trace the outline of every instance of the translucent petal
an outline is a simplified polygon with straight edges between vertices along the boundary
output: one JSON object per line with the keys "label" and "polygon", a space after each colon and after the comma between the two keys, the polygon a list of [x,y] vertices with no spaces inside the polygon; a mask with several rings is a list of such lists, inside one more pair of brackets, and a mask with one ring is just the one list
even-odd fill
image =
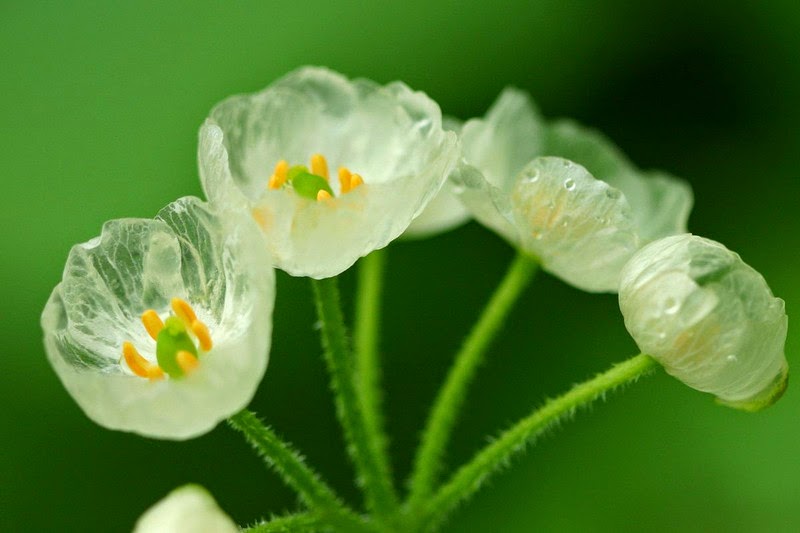
{"label": "translucent petal", "polygon": [[[421,214],[414,219],[403,235],[404,238],[424,238],[456,228],[466,222],[469,218],[469,212],[457,196],[452,182],[448,180],[425,208]],[[448,116],[443,116],[443,129],[459,134],[463,126],[463,122],[456,118]]]}
{"label": "translucent petal", "polygon": [[773,403],[785,389],[788,370],[784,349],[787,332],[787,319],[783,300],[773,296],[764,278],[721,244],[701,237],[685,234],[657,240],[640,250],[623,269],[619,295],[620,305],[627,328],[641,350],[657,359],[669,373],[693,388],[714,394],[721,402],[745,410],[757,410]]}
{"label": "translucent petal", "polygon": [[666,236],[684,232],[693,201],[692,189],[683,181],[663,173],[641,173],[617,147],[601,133],[568,120],[559,120],[552,123],[547,129],[543,151],[543,155],[550,155],[569,159],[583,166],[595,177],[622,191],[628,200],[639,236],[644,243]]}
{"label": "translucent petal", "polygon": [[586,291],[616,291],[620,269],[639,246],[628,202],[620,191],[595,178],[581,166],[562,158],[545,157],[535,159],[523,170],[511,194],[515,225],[519,232],[520,247],[539,258],[544,268],[573,285]]}
{"label": "translucent petal", "polygon": [[[327,69],[307,67],[291,73],[259,93],[232,97],[217,105],[200,131],[199,158],[201,181],[211,203],[257,211],[255,215],[265,234],[276,265],[293,275],[321,278],[333,276],[348,268],[359,258],[397,238],[436,195],[458,157],[456,134],[442,130],[440,108],[422,92],[415,92],[400,82],[381,86],[367,80],[349,80]],[[279,159],[302,165],[316,152],[326,156],[330,170],[343,166],[363,177],[365,184],[343,195],[332,178],[331,185],[337,196],[323,203],[299,197],[291,189],[267,190],[267,182]]]}
{"label": "translucent petal", "polygon": [[211,495],[202,487],[195,485],[186,485],[173,491],[146,511],[136,523],[134,533],[236,533],[240,531],[238,527],[219,507]]}
{"label": "translucent petal", "polygon": [[526,164],[540,153],[544,133],[542,121],[530,97],[522,91],[512,88],[506,88],[492,105],[483,118],[468,120],[462,130],[462,147],[463,159],[450,177],[455,192],[472,215],[480,222],[513,243],[517,243],[517,232],[512,221],[511,205],[508,197],[516,177]]}
{"label": "translucent petal", "polygon": [[[274,277],[261,235],[253,221],[241,213],[217,215],[198,199],[185,197],[169,205],[154,219],[123,219],[106,223],[100,236],[71,250],[61,283],[55,288],[43,312],[42,321],[48,358],[68,391],[91,419],[103,426],[160,438],[185,439],[209,431],[221,420],[245,406],[250,401],[266,368],[270,341],[272,307],[274,299]],[[170,300],[175,297],[187,300],[210,330],[214,344],[212,350],[202,356],[199,368],[183,379],[153,381],[133,375],[120,361],[123,341],[130,341],[147,360],[155,362],[155,342],[149,337],[140,320],[141,312],[154,308],[163,318],[169,314]]]}

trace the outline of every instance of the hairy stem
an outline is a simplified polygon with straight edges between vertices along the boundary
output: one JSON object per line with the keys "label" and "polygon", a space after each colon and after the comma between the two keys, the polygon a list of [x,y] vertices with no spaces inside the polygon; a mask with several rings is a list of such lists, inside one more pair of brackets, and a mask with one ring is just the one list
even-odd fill
{"label": "hairy stem", "polygon": [[320,523],[312,514],[306,513],[300,513],[292,515],[276,517],[269,520],[246,528],[242,528],[242,533],[289,533],[312,532],[318,530]]}
{"label": "hairy stem", "polygon": [[506,274],[457,354],[448,375],[438,394],[424,429],[409,482],[409,497],[407,507],[413,509],[419,506],[430,496],[442,468],[442,458],[465,397],[467,390],[484,358],[484,354],[501,327],[510,310],[537,270],[538,264],[528,256],[519,253],[510,266]]}
{"label": "hairy stem", "polygon": [[427,530],[433,530],[456,505],[473,495],[490,476],[508,462],[511,456],[524,450],[526,444],[530,443],[547,428],[564,417],[573,414],[577,408],[586,406],[606,393],[622,385],[633,382],[656,367],[657,363],[649,356],[640,354],[619,364],[589,380],[575,386],[562,396],[548,401],[541,407],[503,433],[475,455],[468,463],[463,466],[430,498],[420,508],[413,518],[417,520],[416,524]]}
{"label": "hairy stem", "polygon": [[276,471],[287,485],[296,491],[305,505],[314,511],[324,523],[334,525],[346,531],[369,531],[364,522],[351,510],[345,506],[335,493],[305,462],[301,455],[260,421],[252,411],[243,410],[228,419],[229,424],[235,429],[243,433],[246,439],[255,449],[270,469]]}
{"label": "hairy stem", "polygon": [[312,280],[318,315],[320,320],[325,358],[331,378],[331,383],[335,398],[336,411],[344,431],[348,451],[357,471],[357,481],[364,491],[367,507],[379,521],[388,521],[394,516],[398,507],[398,502],[386,463],[381,460],[381,455],[375,442],[370,439],[367,419],[357,396],[354,375],[355,366],[348,344],[345,325],[341,309],[337,279],[330,278],[321,280]]}
{"label": "hairy stem", "polygon": [[355,376],[356,392],[362,407],[368,438],[377,455],[376,460],[380,465],[381,470],[387,472],[391,480],[391,468],[388,456],[388,440],[385,433],[381,407],[381,370],[379,348],[381,305],[386,253],[385,249],[374,251],[359,262],[358,269],[358,289],[356,302],[354,335],[355,355]]}

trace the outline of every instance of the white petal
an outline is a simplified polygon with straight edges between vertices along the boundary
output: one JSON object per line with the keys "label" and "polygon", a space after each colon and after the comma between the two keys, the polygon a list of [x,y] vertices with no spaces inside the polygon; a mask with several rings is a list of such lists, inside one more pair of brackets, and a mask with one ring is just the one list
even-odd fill
{"label": "white petal", "polygon": [[[161,438],[184,439],[207,432],[222,420],[248,404],[267,366],[274,295],[274,277],[260,232],[250,218],[233,212],[218,216],[196,198],[182,198],[163,209],[156,219],[124,219],[106,223],[100,237],[72,249],[61,282],[54,290],[41,318],[48,358],[64,384],[87,415],[102,426]],[[191,304],[210,330],[215,347],[202,357],[200,367],[182,379],[147,380],[133,375],[120,363],[122,343],[130,340],[144,357],[154,361],[155,346],[140,321],[140,314],[149,308],[166,315],[171,297],[183,298]]]}
{"label": "white petal", "polygon": [[663,173],[641,173],[615,145],[598,131],[580,125],[570,120],[554,121],[548,128],[542,155],[551,155],[571,160],[583,166],[595,177],[622,191],[627,198],[642,243],[686,231],[686,225],[693,201],[691,188],[683,181]]}
{"label": "white petal", "polygon": [[204,488],[194,485],[188,485],[176,489],[149,509],[140,517],[135,526],[134,533],[237,533],[239,528],[219,507],[211,495]]}
{"label": "white petal", "polygon": [[622,271],[619,298],[627,329],[641,350],[657,359],[669,373],[693,388],[714,394],[723,403],[745,410],[756,410],[772,404],[785,389],[788,366],[784,354],[787,325],[784,301],[773,296],[764,278],[720,243],[686,234],[655,241],[638,252]]}
{"label": "white petal", "polygon": [[562,158],[544,157],[532,161],[520,175],[511,196],[515,223],[519,233],[520,247],[539,258],[544,268],[573,285],[587,291],[616,291],[621,268],[638,247],[638,240],[627,201],[620,191],[595,178],[581,166]]}
{"label": "white petal", "polygon": [[[303,68],[286,76],[258,94],[232,97],[216,106],[200,132],[199,162],[202,185],[212,203],[256,210],[276,265],[293,275],[321,278],[333,276],[350,267],[358,258],[398,237],[438,192],[459,155],[455,133],[443,131],[439,107],[423,93],[413,91],[400,82],[383,87],[366,80],[351,80],[322,68]],[[305,164],[313,153],[323,153],[333,171],[341,165],[362,176],[366,184],[324,203],[302,198],[289,189],[267,190],[267,182],[277,161],[284,159],[293,164]],[[333,189],[338,192],[335,176],[331,181]]]}
{"label": "white petal", "polygon": [[506,88],[492,105],[483,118],[468,120],[462,130],[462,144],[463,160],[450,176],[456,194],[475,219],[513,243],[517,244],[517,232],[514,227],[509,196],[516,177],[526,164],[540,153],[544,134],[543,125],[538,112],[529,96],[522,91],[512,88]]}

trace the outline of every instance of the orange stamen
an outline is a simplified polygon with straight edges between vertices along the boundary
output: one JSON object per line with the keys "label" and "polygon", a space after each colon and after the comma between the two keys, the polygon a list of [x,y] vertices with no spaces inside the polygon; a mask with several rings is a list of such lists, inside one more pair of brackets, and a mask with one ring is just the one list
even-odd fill
{"label": "orange stamen", "polygon": [[289,166],[287,161],[281,159],[276,165],[273,173],[269,180],[268,185],[268,189],[278,189],[284,185],[287,179]]}
{"label": "orange stamen", "polygon": [[209,330],[205,324],[199,320],[195,320],[191,325],[191,329],[197,338],[200,344],[201,349],[206,352],[210,351],[213,345]]}
{"label": "orange stamen", "polygon": [[141,316],[141,320],[146,330],[153,340],[157,340],[158,335],[164,326],[163,322],[155,310],[150,309],[144,312]]}
{"label": "orange stamen", "polygon": [[331,194],[324,190],[319,190],[316,197],[317,201],[321,201],[328,200],[332,198]]}
{"label": "orange stamen", "polygon": [[154,379],[159,379],[163,377],[163,372],[158,366],[151,363],[140,355],[132,343],[125,341],[123,344],[123,356],[128,367],[134,374],[140,377]]}
{"label": "orange stamen", "polygon": [[199,366],[199,362],[197,358],[191,353],[184,350],[180,350],[176,355],[176,361],[186,375]]}
{"label": "orange stamen", "polygon": [[185,301],[177,297],[172,299],[171,304],[173,310],[178,317],[183,321],[187,328],[191,329],[191,325],[197,320],[197,316],[191,306]]}
{"label": "orange stamen", "polygon": [[315,154],[311,156],[311,173],[322,177],[328,180],[329,176],[328,167],[326,159],[320,154]]}
{"label": "orange stamen", "polygon": [[340,167],[338,171],[338,177],[340,185],[340,192],[343,194],[349,191],[351,187],[351,174],[349,170],[344,167]]}
{"label": "orange stamen", "polygon": [[363,184],[364,182],[362,178],[359,174],[352,174],[350,182],[350,186],[349,190],[351,191],[357,187]]}

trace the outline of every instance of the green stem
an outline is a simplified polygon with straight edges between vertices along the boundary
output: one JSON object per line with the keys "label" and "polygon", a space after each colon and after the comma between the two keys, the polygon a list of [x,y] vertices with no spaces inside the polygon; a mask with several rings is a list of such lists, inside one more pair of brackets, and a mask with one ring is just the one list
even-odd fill
{"label": "green stem", "polygon": [[335,493],[305,462],[301,455],[260,421],[252,411],[243,410],[228,419],[229,424],[235,429],[243,433],[246,439],[255,449],[267,465],[279,474],[285,483],[297,492],[304,503],[318,514],[321,520],[335,525],[347,531],[370,531],[355,513],[344,505]]}
{"label": "green stem", "polygon": [[337,279],[329,278],[321,280],[312,280],[318,313],[322,330],[322,337],[326,363],[331,377],[331,383],[335,398],[337,414],[344,430],[348,451],[356,467],[358,484],[364,489],[367,508],[375,513],[377,519],[386,521],[394,515],[398,507],[397,499],[386,464],[380,460],[380,454],[374,442],[370,439],[367,420],[357,397],[354,376],[354,364],[347,340],[345,325],[341,309]]}
{"label": "green stem", "polygon": [[381,469],[387,472],[391,480],[391,466],[388,457],[388,440],[385,433],[381,407],[382,401],[380,384],[381,380],[379,345],[379,338],[383,281],[386,259],[386,249],[374,251],[359,262],[358,279],[358,289],[356,302],[354,335],[356,392],[362,407],[366,425],[367,437],[371,442],[377,455],[376,460],[380,463]]}
{"label": "green stem", "polygon": [[442,468],[442,457],[466,394],[478,368],[482,364],[486,350],[498,332],[512,307],[537,270],[538,264],[531,258],[519,253],[514,260],[455,358],[445,382],[439,392],[424,429],[409,482],[409,491],[408,508],[413,509],[420,505],[430,496]]}
{"label": "green stem", "polygon": [[640,377],[654,369],[657,365],[654,359],[644,354],[640,354],[614,366],[605,372],[574,387],[562,396],[548,401],[540,408],[503,433],[475,455],[472,460],[458,470],[420,509],[413,519],[417,520],[417,524],[429,530],[434,529],[456,505],[473,495],[490,476],[509,461],[511,456],[522,451],[527,443],[531,442],[546,429],[564,417],[572,415],[577,408],[586,406],[606,393],[624,384],[636,381]]}
{"label": "green stem", "polygon": [[242,533],[290,533],[311,532],[318,531],[321,523],[312,515],[308,513],[297,514],[273,518],[268,521],[257,524],[246,528],[242,528]]}

